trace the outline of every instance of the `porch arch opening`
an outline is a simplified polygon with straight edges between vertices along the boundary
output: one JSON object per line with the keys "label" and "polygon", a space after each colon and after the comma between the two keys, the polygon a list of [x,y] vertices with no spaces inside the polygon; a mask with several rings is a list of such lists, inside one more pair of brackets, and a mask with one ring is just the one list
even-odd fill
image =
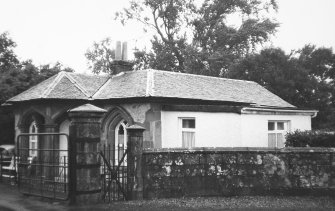
{"label": "porch arch opening", "polygon": [[[39,133],[43,132],[43,128],[45,121],[45,120],[44,116],[35,110],[34,109],[30,109],[23,113],[22,115],[18,122],[18,126],[20,130],[20,133],[31,133],[29,134]],[[38,149],[40,148],[41,142],[40,137],[36,135],[37,136],[34,135],[30,136],[22,136],[18,138],[20,139],[15,140],[16,146],[18,147],[16,150],[18,154],[20,150],[20,152],[22,157],[28,159],[28,156],[31,160],[33,158],[37,158],[38,154]]]}
{"label": "porch arch opening", "polygon": [[45,124],[45,117],[40,113],[34,109],[30,109],[23,114],[22,115],[18,122],[18,126],[20,129],[22,134],[23,133],[27,133],[31,132],[29,131],[32,123],[34,122],[35,125],[38,130],[38,132],[42,132],[43,130],[42,126]]}
{"label": "porch arch opening", "polygon": [[[122,129],[120,131],[120,126],[122,126],[123,130],[125,130],[125,124],[126,126],[134,124],[134,122],[132,118],[129,113],[122,108],[120,107],[115,106],[110,109],[109,110],[106,115],[102,122],[102,130],[105,142],[104,144],[106,144],[116,146],[118,145],[118,140],[119,140],[116,135],[116,130],[118,129],[121,133]],[[128,144],[125,141],[124,145]]]}

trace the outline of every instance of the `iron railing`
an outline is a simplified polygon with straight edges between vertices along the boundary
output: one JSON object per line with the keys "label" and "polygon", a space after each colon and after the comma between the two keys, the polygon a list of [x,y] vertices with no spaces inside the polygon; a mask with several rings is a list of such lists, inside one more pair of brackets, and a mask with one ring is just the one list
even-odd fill
{"label": "iron railing", "polygon": [[[69,167],[68,158],[68,135],[64,133],[35,133],[33,134],[20,134],[17,138],[18,175],[18,185],[20,192],[29,195],[39,196],[54,199],[67,200],[69,195],[69,177],[68,172]],[[29,144],[31,136],[37,137],[37,147],[32,149]],[[65,139],[60,139],[62,135]]]}
{"label": "iron railing", "polygon": [[100,153],[102,165],[101,164],[102,186],[102,197],[103,201],[108,202],[124,200],[128,200],[127,193],[127,159],[128,149],[124,145],[120,145],[116,146],[108,144],[109,145],[103,145]]}

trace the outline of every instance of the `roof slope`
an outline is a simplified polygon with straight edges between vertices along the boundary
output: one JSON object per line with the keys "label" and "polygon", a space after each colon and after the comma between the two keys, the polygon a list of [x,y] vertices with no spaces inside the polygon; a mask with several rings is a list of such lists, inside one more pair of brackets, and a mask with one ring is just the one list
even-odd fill
{"label": "roof slope", "polygon": [[286,107],[293,108],[295,107],[267,90],[255,82],[220,78],[188,74],[154,70],[149,69],[147,70],[142,70],[122,73],[111,77],[105,76],[97,76],[69,73],[62,72],[26,91],[12,98],[8,102],[22,101],[41,98],[58,99],[113,99],[143,97],[152,97],[175,98],[231,102],[246,103],[259,106],[278,107]]}
{"label": "roof slope", "polygon": [[148,70],[144,70],[129,72],[112,77],[92,98],[97,99],[126,98],[133,97],[158,97],[173,98],[192,99],[216,101],[224,101],[245,103],[254,104],[260,106],[283,107],[295,107],[258,84],[250,81],[237,80],[213,77],[188,74],[154,70]]}
{"label": "roof slope", "polygon": [[140,70],[142,71],[135,71],[122,73],[111,77],[99,91],[94,95],[93,96],[94,99],[102,99],[121,98],[144,97],[146,96],[147,84],[147,79],[148,71],[144,71]]}
{"label": "roof slope", "polygon": [[94,93],[108,80],[109,76],[95,76],[79,74],[65,72],[61,72],[38,84],[16,96],[15,96],[6,102],[14,102],[31,100],[36,99],[82,99],[86,100],[91,98]]}
{"label": "roof slope", "polygon": [[202,76],[190,74],[184,74],[162,71],[154,71],[153,79],[154,83],[152,92],[154,96],[174,97],[181,98],[197,99],[208,100],[225,101],[246,103],[255,104],[259,106],[289,107],[295,107],[269,91],[255,82],[214,77]]}

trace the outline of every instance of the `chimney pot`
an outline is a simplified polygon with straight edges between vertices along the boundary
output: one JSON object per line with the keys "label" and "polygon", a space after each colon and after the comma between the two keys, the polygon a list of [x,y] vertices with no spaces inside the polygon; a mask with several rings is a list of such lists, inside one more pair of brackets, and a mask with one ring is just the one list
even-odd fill
{"label": "chimney pot", "polygon": [[122,45],[122,60],[127,61],[128,60],[128,56],[127,53],[128,55],[127,42],[123,42]]}
{"label": "chimney pot", "polygon": [[127,42],[123,42],[122,45],[122,50],[121,47],[121,41],[117,41],[116,44],[115,54],[115,58],[111,65],[112,72],[110,73],[113,74],[117,74],[121,72],[131,71],[134,64],[132,63],[134,62],[128,61],[127,53],[128,55],[127,48]]}
{"label": "chimney pot", "polygon": [[121,41],[117,41],[116,44],[115,56],[115,60],[122,60],[121,49]]}

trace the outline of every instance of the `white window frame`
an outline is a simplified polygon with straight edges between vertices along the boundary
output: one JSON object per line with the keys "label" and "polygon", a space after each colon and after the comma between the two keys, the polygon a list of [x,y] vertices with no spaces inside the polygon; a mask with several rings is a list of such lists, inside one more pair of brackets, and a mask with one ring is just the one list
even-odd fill
{"label": "white window frame", "polygon": [[[128,127],[128,122],[127,124],[125,120],[123,120],[119,122],[115,128],[115,146],[118,146],[123,147],[121,146],[127,147],[127,143],[128,139],[127,141],[128,136],[126,128]],[[123,127],[124,133],[124,138],[123,143],[119,144],[119,138],[118,134],[121,126]]]}
{"label": "white window frame", "polygon": [[[120,148],[118,147],[123,147],[124,151],[125,150],[127,149],[128,135],[127,129],[126,128],[130,125],[124,120],[122,120],[116,125],[115,130],[115,144],[114,142],[116,149]],[[123,127],[124,132],[123,143],[119,143],[119,138],[118,134],[121,126]],[[116,163],[117,161],[116,165],[118,164],[121,154],[119,157],[119,151],[115,149],[115,153],[114,157]],[[127,165],[127,162],[125,162],[125,165]]]}
{"label": "white window frame", "polygon": [[[186,148],[190,148],[195,147],[196,139],[196,127],[197,123],[196,122],[196,118],[194,117],[178,117],[179,133],[179,138],[182,148],[183,146],[183,138],[182,133],[185,132],[192,132],[194,133],[194,137],[195,141],[194,146],[184,147]],[[183,128],[183,120],[194,120],[195,122],[195,128]]]}
{"label": "white window frame", "polygon": [[[268,128],[267,133],[268,135],[271,134],[276,134],[275,138],[276,138],[275,148],[279,148],[278,143],[278,139],[277,134],[282,134],[283,136],[283,147],[286,141],[285,136],[290,130],[290,121],[288,120],[268,120],[267,124],[271,122],[275,123],[274,124],[274,130],[269,130]],[[284,129],[282,130],[278,130],[278,123],[283,123],[284,125]],[[269,135],[268,137],[268,147],[270,147],[269,145]]]}
{"label": "white window frame", "polygon": [[[37,157],[38,151],[37,152],[38,146],[38,138],[37,134],[36,136],[31,136],[30,134],[29,139],[29,156],[32,157]],[[33,121],[30,125],[29,129],[29,133],[31,134],[38,133],[38,128],[35,121]],[[34,142],[35,147],[33,148],[32,146]],[[33,132],[33,128],[35,128],[35,132]]]}

